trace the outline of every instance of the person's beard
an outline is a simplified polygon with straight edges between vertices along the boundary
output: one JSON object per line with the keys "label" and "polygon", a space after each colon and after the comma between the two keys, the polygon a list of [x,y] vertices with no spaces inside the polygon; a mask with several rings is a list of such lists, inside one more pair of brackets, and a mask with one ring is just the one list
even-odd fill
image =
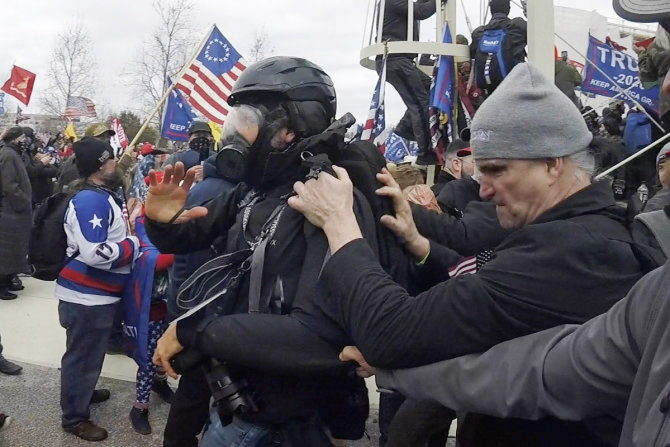
{"label": "person's beard", "polygon": [[123,175],[118,168],[112,172],[103,174],[103,181],[106,187],[114,191],[122,186],[123,182]]}

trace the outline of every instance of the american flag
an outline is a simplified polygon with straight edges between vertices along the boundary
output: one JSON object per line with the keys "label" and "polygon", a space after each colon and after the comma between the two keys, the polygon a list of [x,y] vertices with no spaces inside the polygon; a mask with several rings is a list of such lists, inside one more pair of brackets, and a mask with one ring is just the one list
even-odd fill
{"label": "american flag", "polygon": [[385,107],[384,103],[385,99],[386,61],[386,57],[383,58],[382,69],[373,95],[368,114],[361,136],[361,140],[366,141],[370,141],[376,144],[380,144],[380,137],[385,128]]}
{"label": "american flag", "polygon": [[466,274],[473,274],[477,272],[477,260],[476,256],[470,256],[465,258],[464,258],[455,265],[448,269],[449,277],[454,277]]}
{"label": "american flag", "polygon": [[209,38],[194,62],[190,65],[177,83],[176,88],[183,92],[188,98],[192,106],[210,120],[218,124],[222,124],[228,112],[227,100],[234,84],[247,65],[241,56],[219,30],[215,25]]}
{"label": "american flag", "polygon": [[15,123],[16,124],[18,125],[20,122],[31,119],[30,118],[30,116],[23,115],[22,112],[22,111],[18,105],[17,104],[17,109]]}
{"label": "american flag", "polygon": [[95,105],[90,99],[80,96],[69,96],[67,100],[64,116],[69,119],[73,118],[82,117],[96,117]]}

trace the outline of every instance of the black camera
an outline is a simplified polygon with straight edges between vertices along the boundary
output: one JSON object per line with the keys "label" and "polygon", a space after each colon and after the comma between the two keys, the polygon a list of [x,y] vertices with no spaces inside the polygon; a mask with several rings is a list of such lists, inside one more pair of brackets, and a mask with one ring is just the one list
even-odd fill
{"label": "black camera", "polygon": [[[235,377],[228,368],[225,362],[220,362],[214,359],[206,359],[198,350],[185,350],[174,357],[171,361],[172,368],[179,374],[198,366],[204,367],[206,379],[221,419],[224,423],[229,422],[234,414],[242,414],[260,411],[245,379],[241,377]],[[209,362],[210,367],[206,366]]]}
{"label": "black camera", "polygon": [[245,379],[240,377],[235,379],[224,362],[219,362],[213,359],[211,361],[212,365],[210,370],[206,374],[206,379],[211,392],[220,417],[222,421],[230,420],[234,414],[245,414],[259,411],[258,407]]}

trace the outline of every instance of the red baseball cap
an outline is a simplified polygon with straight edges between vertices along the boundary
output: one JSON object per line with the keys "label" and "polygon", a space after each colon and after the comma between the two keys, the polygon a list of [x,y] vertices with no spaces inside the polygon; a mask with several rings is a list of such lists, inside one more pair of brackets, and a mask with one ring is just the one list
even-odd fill
{"label": "red baseball cap", "polygon": [[457,151],[456,154],[457,157],[464,157],[472,155],[472,152],[471,147],[466,147],[468,148],[464,148]]}

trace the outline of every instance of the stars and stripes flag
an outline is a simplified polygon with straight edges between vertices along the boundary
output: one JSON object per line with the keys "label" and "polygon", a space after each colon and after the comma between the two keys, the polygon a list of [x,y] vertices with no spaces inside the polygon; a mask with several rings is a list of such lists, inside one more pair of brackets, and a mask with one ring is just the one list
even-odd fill
{"label": "stars and stripes flag", "polygon": [[210,120],[218,124],[223,124],[229,108],[227,100],[234,84],[247,65],[241,56],[219,30],[215,25],[210,35],[202,49],[194,61],[185,71],[181,79],[177,82],[176,87],[187,96],[192,106]]}
{"label": "stars and stripes flag", "polygon": [[464,258],[455,265],[448,269],[449,277],[454,277],[466,274],[473,274],[477,272],[477,260],[476,256],[470,256],[465,258]]}
{"label": "stars and stripes flag", "polygon": [[69,96],[67,100],[64,116],[69,119],[81,117],[96,117],[97,115],[95,108],[95,104],[89,99],[82,96]]}
{"label": "stars and stripes flag", "polygon": [[386,55],[382,64],[382,68],[371,102],[367,117],[360,139],[364,141],[370,141],[376,144],[382,143],[380,138],[385,128],[385,107],[384,103],[385,99],[386,67]]}

